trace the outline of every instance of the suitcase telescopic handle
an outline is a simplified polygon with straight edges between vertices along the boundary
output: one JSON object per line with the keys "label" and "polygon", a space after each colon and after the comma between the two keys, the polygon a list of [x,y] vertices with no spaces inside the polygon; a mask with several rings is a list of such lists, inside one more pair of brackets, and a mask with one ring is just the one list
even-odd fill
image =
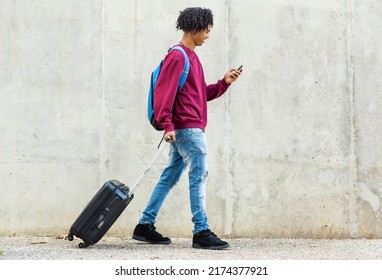
{"label": "suitcase telescopic handle", "polygon": [[150,171],[152,167],[162,153],[164,149],[168,146],[168,141],[171,140],[171,137],[168,137],[163,145],[160,146],[158,151],[153,158],[144,171],[130,190],[128,194],[128,197],[130,197],[135,191],[142,181]]}

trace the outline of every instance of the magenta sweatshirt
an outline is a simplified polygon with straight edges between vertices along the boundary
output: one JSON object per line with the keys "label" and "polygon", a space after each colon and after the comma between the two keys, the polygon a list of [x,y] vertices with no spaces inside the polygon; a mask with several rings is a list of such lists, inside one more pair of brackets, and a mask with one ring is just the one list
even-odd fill
{"label": "magenta sweatshirt", "polygon": [[190,63],[190,70],[186,81],[181,91],[177,93],[179,80],[185,64],[185,60],[184,56],[180,51],[176,50],[169,52],[165,58],[156,86],[154,98],[154,116],[160,126],[167,132],[177,129],[192,128],[199,128],[204,130],[207,124],[207,102],[217,98],[224,94],[229,86],[223,79],[218,81],[216,84],[206,85],[202,66],[195,52],[183,46],[188,56]]}

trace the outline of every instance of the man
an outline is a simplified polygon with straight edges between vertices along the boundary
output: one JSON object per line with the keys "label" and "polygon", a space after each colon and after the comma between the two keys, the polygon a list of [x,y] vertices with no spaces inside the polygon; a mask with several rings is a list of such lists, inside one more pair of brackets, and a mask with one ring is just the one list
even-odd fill
{"label": "man", "polygon": [[154,104],[154,116],[159,125],[165,130],[164,139],[171,143],[169,161],[152,193],[151,197],[133,234],[133,239],[158,244],[170,244],[171,240],[167,237],[163,237],[155,228],[156,217],[166,197],[172,188],[179,180],[185,168],[189,167],[189,184],[192,219],[194,226],[192,247],[206,249],[224,249],[229,247],[228,243],[218,238],[208,227],[205,202],[205,188],[208,175],[207,162],[207,144],[204,131],[207,123],[207,101],[215,99],[224,94],[229,86],[233,82],[240,76],[241,72],[231,69],[216,84],[206,85],[202,66],[194,51],[195,47],[203,45],[213,26],[213,15],[211,10],[202,8],[187,8],[179,14],[177,21],[176,28],[182,30],[184,33],[179,45],[185,50],[190,62],[190,69],[184,86],[178,92],[178,83],[185,64],[185,58],[181,51],[176,50],[170,51],[165,58],[155,91]]}

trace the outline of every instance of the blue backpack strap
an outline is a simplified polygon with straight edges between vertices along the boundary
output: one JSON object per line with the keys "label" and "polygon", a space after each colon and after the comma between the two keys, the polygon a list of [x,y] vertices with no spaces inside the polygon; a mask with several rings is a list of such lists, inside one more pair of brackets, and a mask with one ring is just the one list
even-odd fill
{"label": "blue backpack strap", "polygon": [[185,58],[185,65],[181,76],[179,82],[179,90],[181,89],[186,81],[189,72],[190,66],[190,64],[189,59],[184,49],[180,46],[176,46],[169,50],[178,50],[182,52]]}

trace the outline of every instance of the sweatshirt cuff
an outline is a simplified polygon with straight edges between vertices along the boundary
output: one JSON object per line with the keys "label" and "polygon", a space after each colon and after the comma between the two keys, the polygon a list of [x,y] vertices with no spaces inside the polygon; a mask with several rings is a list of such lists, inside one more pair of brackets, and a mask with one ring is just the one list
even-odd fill
{"label": "sweatshirt cuff", "polygon": [[170,124],[172,125],[168,125],[164,127],[165,134],[166,133],[176,130],[174,128],[174,125]]}
{"label": "sweatshirt cuff", "polygon": [[223,89],[227,90],[228,88],[231,84],[229,84],[226,82],[224,78],[221,80],[221,84],[223,88]]}

